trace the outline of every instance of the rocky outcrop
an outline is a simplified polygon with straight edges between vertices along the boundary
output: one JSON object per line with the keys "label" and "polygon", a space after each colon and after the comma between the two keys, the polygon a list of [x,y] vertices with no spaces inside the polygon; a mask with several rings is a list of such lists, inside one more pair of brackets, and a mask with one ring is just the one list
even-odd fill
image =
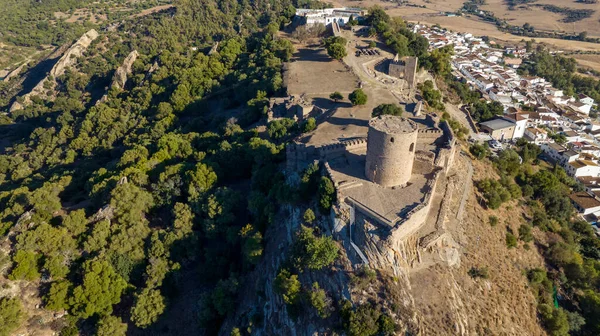
{"label": "rocky outcrop", "polygon": [[[131,73],[133,64],[136,60],[139,55],[136,49],[127,56],[120,67],[116,70],[111,83],[111,88],[115,88],[121,90],[124,88],[128,78],[128,75]],[[106,102],[108,99],[108,95],[104,94],[96,103],[96,105]]]}
{"label": "rocky outcrop", "polygon": [[28,93],[21,97],[20,102],[16,101],[10,108],[10,112],[27,107],[31,102],[31,96],[38,96],[47,99],[52,99],[53,95],[48,93],[55,89],[54,88],[56,84],[56,78],[64,74],[66,69],[74,65],[78,57],[80,57],[89,46],[99,35],[96,30],[92,29],[81,37],[68,49],[54,66],[49,73],[49,75],[42,80]]}
{"label": "rocky outcrop", "polygon": [[137,51],[138,50],[134,50],[126,57],[123,63],[116,71],[113,77],[113,81],[112,82],[111,87],[121,89],[123,89],[127,81],[128,75],[131,73],[133,64],[136,60],[139,55]]}

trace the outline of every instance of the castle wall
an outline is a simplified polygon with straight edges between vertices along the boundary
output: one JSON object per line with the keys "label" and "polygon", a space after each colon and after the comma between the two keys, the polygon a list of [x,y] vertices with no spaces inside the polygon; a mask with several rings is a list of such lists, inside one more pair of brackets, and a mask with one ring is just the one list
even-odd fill
{"label": "castle wall", "polygon": [[367,139],[363,138],[360,138],[349,140],[334,144],[325,145],[317,148],[317,151],[320,159],[329,160],[340,156],[347,152],[364,151],[367,147]]}

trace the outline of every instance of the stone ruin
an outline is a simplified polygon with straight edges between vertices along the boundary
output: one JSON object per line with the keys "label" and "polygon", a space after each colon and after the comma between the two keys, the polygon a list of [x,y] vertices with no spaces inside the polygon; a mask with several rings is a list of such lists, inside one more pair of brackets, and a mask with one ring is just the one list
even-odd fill
{"label": "stone ruin", "polygon": [[400,58],[397,54],[392,61],[388,64],[388,75],[401,79],[403,79],[407,82],[409,90],[413,88],[415,83],[416,73],[418,66],[418,58],[408,56]]}
{"label": "stone ruin", "polygon": [[268,122],[283,118],[289,118],[295,121],[302,121],[310,117],[315,117],[319,115],[323,112],[320,108],[315,106],[303,96],[296,96],[292,95],[284,98],[270,98],[267,114]]}

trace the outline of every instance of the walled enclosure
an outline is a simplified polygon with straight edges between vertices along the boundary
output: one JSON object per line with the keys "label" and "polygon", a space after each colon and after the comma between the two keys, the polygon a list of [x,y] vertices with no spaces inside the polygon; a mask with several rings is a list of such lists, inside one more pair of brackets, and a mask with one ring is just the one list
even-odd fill
{"label": "walled enclosure", "polygon": [[367,152],[365,170],[365,174],[368,180],[385,187],[402,186],[407,184],[411,177],[417,140],[418,128],[414,121],[407,119],[388,115],[384,115],[370,120],[369,125],[367,144]]}

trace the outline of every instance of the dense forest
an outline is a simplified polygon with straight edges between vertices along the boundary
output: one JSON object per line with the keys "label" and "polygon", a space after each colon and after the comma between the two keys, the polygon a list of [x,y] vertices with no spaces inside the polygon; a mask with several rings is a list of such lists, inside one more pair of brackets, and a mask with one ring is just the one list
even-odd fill
{"label": "dense forest", "polygon": [[[0,268],[7,270],[9,279],[38,282],[46,310],[68,311],[60,335],[88,334],[119,335],[128,328],[151,328],[169,307],[169,301],[183,294],[177,288],[192,275],[198,287],[211,288],[199,304],[202,325],[210,335],[218,330],[220,321],[236,306],[234,300],[244,273],[253,268],[262,252],[262,234],[273,221],[279,202],[301,202],[284,182],[278,165],[283,159],[283,143],[274,136],[272,141],[259,136],[253,124],[263,116],[269,97],[282,91],[281,63],[290,59],[293,49],[289,41],[274,36],[281,26],[288,23],[295,10],[291,2],[178,0],[175,15],[170,12],[124,22],[120,28],[96,40],[74,67],[57,79],[59,93],[53,103],[35,99],[32,105],[2,118],[2,151],[0,157],[0,235],[13,253],[0,252]],[[0,301],[0,320],[12,322],[0,325],[0,334],[9,334],[29,317],[18,297]],[[107,101],[97,103],[120,63],[133,50],[140,52],[125,90],[109,89]],[[319,178],[311,178],[305,182],[309,197],[318,194]],[[217,52],[206,56],[216,40],[220,42]],[[321,188],[324,208],[330,190]],[[306,243],[318,238],[307,232]]]}

